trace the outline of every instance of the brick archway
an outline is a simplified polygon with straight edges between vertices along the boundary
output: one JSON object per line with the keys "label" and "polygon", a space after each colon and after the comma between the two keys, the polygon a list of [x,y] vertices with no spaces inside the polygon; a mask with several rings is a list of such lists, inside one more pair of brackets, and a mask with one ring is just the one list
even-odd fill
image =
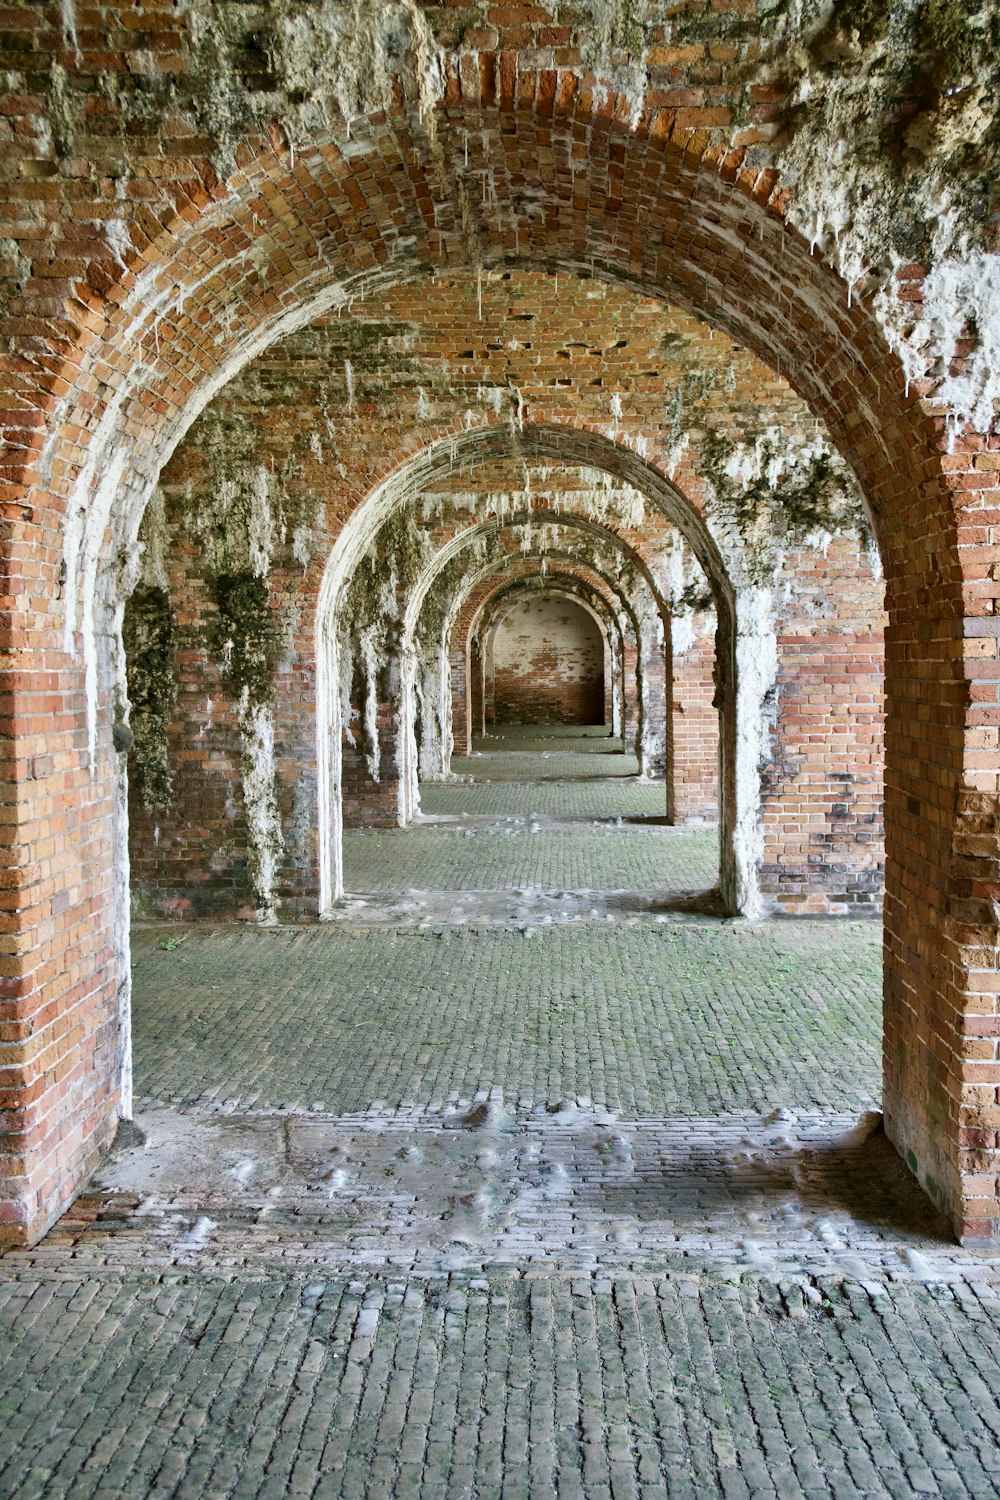
{"label": "brick archway", "polygon": [[[759,673],[753,664],[760,653],[761,620],[754,589],[738,594],[731,581],[729,567],[739,568],[738,554],[723,555],[700,514],[665,475],[625,445],[599,433],[584,429],[499,425],[468,431],[433,444],[401,467],[368,496],[345,526],[327,561],[317,605],[317,738],[320,913],[342,894],[340,785],[342,752],[339,719],[334,712],[341,672],[340,617],[350,577],[381,525],[414,497],[460,466],[467,469],[516,454],[593,468],[624,480],[644,495],[685,537],[711,584],[718,614],[721,669],[721,821],[723,850],[720,890],[728,910],[748,914],[757,910],[758,831],[756,817],[757,739],[761,718]],[[412,589],[401,629],[402,685],[400,691],[400,818],[406,822],[415,806],[414,677],[413,636],[425,597],[443,566],[493,525],[486,521],[460,534],[435,556]],[[573,524],[615,541],[647,584],[662,618],[670,611],[645,561],[612,529],[579,516]],[[530,511],[522,519],[541,520],[541,512]]]}
{"label": "brick archway", "polygon": [[[590,599],[595,609],[603,609],[611,651],[610,722],[613,734],[621,733],[625,668],[623,619],[627,620],[634,634],[638,626],[628,600],[604,574],[566,555],[554,558],[546,554],[549,565],[546,576],[565,592],[579,591]],[[456,618],[452,632],[451,658],[454,665],[457,656],[466,674],[470,674],[473,643],[488,625],[495,602],[502,601],[510,588],[537,586],[542,579],[540,563],[528,557],[520,567],[516,564],[486,580],[467,595]],[[472,694],[466,681],[464,750],[471,749],[473,722],[479,723],[472,711]],[[459,742],[458,730],[454,739]]]}
{"label": "brick archway", "polygon": [[[669,615],[668,602],[644,559],[618,533],[614,527],[564,510],[556,512],[535,508],[529,511],[516,512],[505,519],[504,531],[514,535],[521,526],[549,524],[578,532],[584,541],[598,544],[636,568],[642,594],[649,596],[649,607],[644,616],[653,615],[664,627]],[[591,569],[604,587],[618,598],[620,607],[630,619],[638,653],[643,643],[640,617],[621,585],[604,569],[592,564]],[[487,581],[493,569],[488,567],[473,573],[456,593],[445,631],[452,633],[466,612],[467,602],[477,588]],[[454,538],[451,556],[474,546],[478,538],[490,533],[493,528],[488,524],[474,526]],[[443,556],[433,564],[427,575],[424,594],[447,561]],[[548,547],[546,557],[570,561],[570,553]],[[514,552],[508,565],[513,567],[522,553]],[[461,649],[467,657],[469,644],[467,639]],[[641,761],[645,753],[640,743],[639,752]],[[638,725],[640,741],[642,737],[642,722]],[[642,669],[637,655],[637,672]],[[467,622],[467,629],[471,629],[471,618]],[[417,615],[420,609],[415,596]]]}
{"label": "brick archway", "polygon": [[[23,362],[11,370],[4,551],[10,586],[10,723],[7,942],[4,1011],[10,1149],[0,1210],[8,1238],[37,1237],[60,1211],[110,1135],[126,1092],[128,988],[121,867],[123,812],[111,740],[115,662],[114,561],[132,537],[160,466],[202,406],[259,348],[362,288],[416,273],[418,262],[470,264],[458,206],[435,225],[429,167],[412,172],[412,139],[404,117],[380,118],[359,130],[354,152],[319,138],[294,156],[262,139],[242,145],[233,177],[209,187],[194,174],[173,188],[173,202],[126,216],[120,253],[98,243],[68,299],[65,320],[26,335]],[[828,428],[860,480],[879,536],[888,587],[886,1118],[893,1139],[960,1230],[973,1239],[990,1233],[999,1211],[995,1191],[997,1061],[980,1057],[984,999],[997,994],[997,973],[980,956],[995,945],[996,750],[977,733],[996,694],[996,665],[981,649],[993,642],[988,551],[976,512],[989,508],[993,470],[978,464],[984,441],[969,434],[945,467],[943,421],[905,390],[901,369],[862,299],[846,307],[843,282],[782,224],[783,191],[775,176],[647,117],[635,131],[575,84],[522,70],[513,94],[500,67],[453,86],[448,129],[503,141],[498,176],[510,214],[502,228],[476,235],[480,265],[503,267],[513,224],[521,238],[513,253],[573,273],[621,278],[697,312],[778,366]],[[524,161],[554,162],[553,142],[587,151],[580,214],[567,211],[557,171],[541,172],[542,215],[519,211],[512,186]],[[496,132],[495,117],[515,118],[517,130]]]}
{"label": "brick archway", "polygon": [[[495,614],[483,637],[487,673],[493,673],[495,722],[496,726],[537,724],[543,727],[558,724],[581,726],[606,725],[606,686],[610,660],[610,644],[602,619],[586,599],[561,589],[515,589]],[[523,660],[516,648],[519,620],[523,632],[525,618],[533,613],[544,620],[549,639],[531,642]],[[579,686],[570,674],[574,663],[583,654],[589,670]],[[559,650],[554,649],[550,633],[559,630]]]}

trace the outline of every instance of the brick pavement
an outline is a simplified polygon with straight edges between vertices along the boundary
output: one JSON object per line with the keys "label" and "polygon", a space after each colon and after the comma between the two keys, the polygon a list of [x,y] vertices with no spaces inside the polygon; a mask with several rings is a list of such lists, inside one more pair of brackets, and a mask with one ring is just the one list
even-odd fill
{"label": "brick pavement", "polygon": [[290,1104],[346,1114],[374,1103],[432,1105],[499,1088],[514,1107],[525,1108],[583,1094],[632,1118],[797,1108],[862,1109],[878,1102],[880,935],[876,924],[790,920],[752,926],[707,921],[604,929],[598,924],[535,930],[534,936],[476,926],[428,932],[217,928],[192,930],[178,947],[176,928],[142,929],[134,942],[137,1094],[177,1102],[231,1098],[246,1108]]}
{"label": "brick pavement", "polygon": [[487,736],[473,739],[473,753],[470,757],[452,756],[452,771],[454,775],[494,781],[557,780],[600,777],[621,779],[635,777],[640,769],[634,754],[624,752],[621,739],[609,737],[604,729],[596,727],[582,732],[575,726],[507,726],[491,731]]}
{"label": "brick pavement", "polygon": [[633,890],[662,895],[703,890],[718,880],[718,848],[715,830],[624,825],[617,827],[613,820],[584,820],[585,826],[560,823],[529,815],[512,815],[459,827],[448,824],[417,825],[407,829],[345,831],[343,845],[345,885],[352,892],[510,890],[521,888],[600,891]]}
{"label": "brick pavement", "polygon": [[837,921],[725,922],[594,894],[594,908],[553,893],[570,850],[627,874],[668,851],[675,872],[712,850],[711,832],[614,825],[603,784],[530,792],[511,781],[467,813],[479,837],[435,823],[367,844],[368,868],[400,881],[407,840],[430,883],[500,873],[530,847],[538,887],[472,896],[456,886],[412,910],[373,903],[380,926],[366,927],[357,908],[323,928],[141,928],[134,941],[136,1063],[142,1137],[127,1134],[74,1208],[35,1250],[9,1252],[0,1263],[0,1493],[14,1500],[53,1496],[473,1500],[701,1500],[706,1497],[830,1500],[1000,1496],[1000,1260],[956,1247],[878,1128],[880,951],[875,924]]}
{"label": "brick pavement", "polygon": [[393,1497],[585,1497],[589,1500],[688,1500],[724,1497],[994,1497],[999,1490],[1000,1307],[994,1289],[963,1285],[935,1290],[899,1282],[876,1289],[822,1278],[807,1290],[762,1279],[736,1286],[709,1279],[522,1280],[499,1275],[414,1282],[404,1277],[259,1275],[253,1277],[149,1271],[91,1276],[68,1267],[59,1276],[13,1275],[0,1290],[0,1320],[21,1334],[0,1346],[0,1404],[5,1458],[0,1481],[9,1500],[43,1496],[314,1497],[377,1500]]}
{"label": "brick pavement", "polygon": [[664,812],[665,790],[661,783],[642,783],[635,779],[618,778],[605,780],[507,781],[422,782],[420,789],[422,814],[439,815],[538,815],[555,818],[661,818]]}

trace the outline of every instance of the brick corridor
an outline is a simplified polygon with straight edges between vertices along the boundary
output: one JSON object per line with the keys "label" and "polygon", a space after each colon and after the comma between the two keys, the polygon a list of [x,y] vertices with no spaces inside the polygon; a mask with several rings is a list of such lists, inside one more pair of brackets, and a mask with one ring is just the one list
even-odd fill
{"label": "brick corridor", "polygon": [[[526,0],[15,0],[0,25],[3,725],[0,804],[0,1500],[1000,1500],[1000,0]],[[544,718],[605,721],[550,731]]]}

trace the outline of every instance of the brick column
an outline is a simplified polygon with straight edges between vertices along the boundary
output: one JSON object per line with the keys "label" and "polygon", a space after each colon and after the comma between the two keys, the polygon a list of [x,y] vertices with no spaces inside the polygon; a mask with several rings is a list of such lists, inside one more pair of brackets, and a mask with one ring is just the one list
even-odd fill
{"label": "brick column", "polygon": [[[714,615],[697,619],[694,631],[683,621],[673,651],[672,735],[671,756],[673,779],[673,817],[678,822],[693,819],[715,821],[718,817],[718,795],[719,722],[715,701],[715,660]],[[674,622],[674,633],[678,634],[678,622]]]}

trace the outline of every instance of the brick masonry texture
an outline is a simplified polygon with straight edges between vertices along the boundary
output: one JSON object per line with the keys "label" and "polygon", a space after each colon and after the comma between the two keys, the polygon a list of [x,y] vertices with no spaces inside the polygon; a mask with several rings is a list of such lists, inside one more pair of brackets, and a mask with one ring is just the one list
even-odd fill
{"label": "brick masonry texture", "polygon": [[704,891],[715,885],[718,868],[717,840],[711,832],[695,834],[670,829],[618,828],[613,825],[586,828],[549,826],[528,814],[525,818],[460,829],[436,827],[345,834],[345,868],[349,889],[356,891],[397,891],[420,886],[432,891],[477,891],[525,887],[599,891],[633,890],[661,894]]}
{"label": "brick masonry texture", "polygon": [[[997,1270],[995,1260],[959,1250],[878,1126],[880,954],[876,924],[639,919],[524,935],[476,921],[462,929],[153,927],[134,934],[138,1123],[42,1245],[0,1260],[0,1451],[4,1494],[180,1494],[417,1497],[568,1493],[583,1497],[985,1495],[995,1489]],[[565,836],[697,848],[711,834],[639,824],[593,831],[594,804],[663,790],[594,780],[440,786],[435,791],[500,800],[500,811],[467,814],[484,833],[509,827],[507,807],[525,797],[565,817]],[[415,848],[428,885],[448,881],[447,825],[356,836],[373,859],[381,837]],[[536,874],[548,883],[562,871],[557,847],[524,832],[537,854]],[[568,743],[581,758],[579,737],[565,732],[534,743]]]}
{"label": "brick masonry texture", "polygon": [[[550,725],[543,730],[533,726],[506,726],[473,743],[471,756],[451,759],[455,774],[486,786],[518,780],[533,790],[524,794],[529,800],[554,795],[548,783],[580,784],[580,796],[587,796],[584,782],[593,786],[596,779],[612,778],[619,784],[612,790],[622,798],[656,796],[661,811],[663,806],[662,788],[653,792],[634,781],[639,769],[635,755],[625,750],[620,737],[609,737],[602,726],[582,735],[576,726],[562,735]],[[428,788],[429,803],[442,794],[439,785]],[[537,810],[546,810],[540,801]],[[541,784],[546,790],[535,791]]]}
{"label": "brick masonry texture", "polygon": [[485,782],[470,780],[429,785],[422,790],[421,802],[423,813],[431,815],[527,815],[594,818],[635,817],[658,817],[664,812],[662,787],[610,780],[579,779],[571,782],[561,778],[544,783],[492,778]]}
{"label": "brick masonry texture", "polygon": [[878,933],[871,923],[839,925],[836,934],[801,920],[748,929],[710,925],[537,931],[534,937],[476,928],[473,916],[468,928],[442,933],[243,932],[216,928],[171,947],[170,928],[139,931],[136,941],[137,1092],[164,1100],[235,1098],[245,1107],[318,1104],[332,1113],[361,1110],[374,1101],[431,1105],[497,1088],[515,1105],[553,1104],[581,1094],[631,1117],[800,1107],[867,1108],[878,1100]]}
{"label": "brick masonry texture", "polygon": [[[365,33],[331,52],[328,34],[270,32],[257,8],[225,3],[193,13],[158,0],[146,8],[26,5],[9,10],[3,35],[3,293],[4,863],[0,1043],[4,1236],[32,1239],[60,1212],[112,1134],[127,1091],[127,908],[118,613],[135,576],[139,515],[168,459],[197,506],[198,437],[189,424],[212,398],[238,405],[275,351],[304,353],[307,326],[340,351],[329,436],[309,418],[325,515],[307,565],[293,514],[266,589],[288,631],[276,642],[259,608],[254,644],[274,668],[282,733],[274,740],[265,705],[250,698],[236,709],[257,753],[237,765],[233,697],[204,692],[213,673],[240,674],[254,658],[193,650],[189,629],[209,622],[204,577],[213,539],[187,536],[180,551],[178,720],[202,727],[219,755],[186,833],[235,905],[251,885],[317,908],[320,879],[306,750],[321,559],[381,484],[421,463],[452,477],[474,458],[526,465],[597,468],[656,497],[711,571],[722,530],[706,536],[711,450],[701,418],[759,401],[764,422],[816,424],[857,478],[878,540],[886,583],[885,716],[885,1108],[891,1138],[962,1235],[987,1240],[1000,1222],[996,951],[998,738],[996,486],[1000,460],[987,387],[981,404],[983,255],[997,243],[991,205],[978,197],[910,236],[905,204],[939,181],[964,192],[964,156],[944,162],[951,85],[965,74],[948,29],[931,31],[942,65],[890,67],[888,114],[873,125],[872,210],[854,260],[842,259],[837,141],[823,131],[831,87],[855,85],[884,35],[839,36],[839,11],[815,38],[787,38],[787,16],[724,0],[707,15],[598,17],[592,7],[400,6],[398,35]],[[811,642],[796,615],[777,681],[774,770],[764,796],[765,868],[779,897],[845,906],[874,896],[878,633],[874,596],[847,622],[834,605]],[[733,748],[737,693],[755,679],[745,626],[754,586],[725,588],[716,580],[724,751]],[[621,361],[596,307],[653,332],[731,348],[734,388],[702,390],[699,361],[637,359],[631,332]],[[936,327],[940,268],[974,231],[969,296],[926,361],[905,344],[908,328]],[[533,278],[554,336],[533,348],[496,314]],[[366,782],[364,754],[343,779],[362,816],[389,821],[397,766]],[[383,328],[384,382],[363,330],[422,312],[438,353]],[[860,710],[847,735],[852,784],[808,735],[844,732],[838,708],[856,688]],[[393,738],[386,683],[373,671],[371,736]],[[993,175],[989,122],[968,144],[980,181]],[[992,45],[971,64],[992,111]],[[730,767],[719,790],[726,809],[750,794]],[[225,592],[217,566],[212,597],[260,604],[259,587]],[[727,868],[732,907],[758,857]],[[782,705],[805,730],[807,751],[781,736]],[[696,396],[679,427],[666,397],[676,389]],[[251,805],[256,847],[241,835],[239,788]],[[843,638],[864,623],[860,673]],[[296,487],[296,475],[260,464],[266,483]],[[785,792],[804,813],[796,824],[775,814]],[[403,406],[384,404],[382,386],[407,389]],[[722,818],[726,850],[746,825]],[[734,544],[725,562],[736,573],[749,554]]]}
{"label": "brick masonry texture", "polygon": [[531,723],[604,724],[605,703],[605,644],[598,624],[580,606],[554,599],[513,606],[498,625],[493,642],[492,665],[495,721],[499,723]]}
{"label": "brick masonry texture", "polygon": [[443,1276],[429,1283],[399,1277],[259,1274],[252,1281],[175,1271],[89,1274],[68,1268],[48,1282],[30,1270],[8,1278],[0,1291],[0,1322],[22,1336],[3,1339],[4,1492],[20,1500],[38,1492],[143,1496],[156,1492],[257,1497],[293,1494],[391,1500],[413,1496],[554,1494],[696,1500],[706,1496],[988,1496],[996,1492],[997,1303],[993,1296],[891,1284],[878,1291],[820,1279],[811,1301],[793,1287],[666,1279],[521,1280]]}

